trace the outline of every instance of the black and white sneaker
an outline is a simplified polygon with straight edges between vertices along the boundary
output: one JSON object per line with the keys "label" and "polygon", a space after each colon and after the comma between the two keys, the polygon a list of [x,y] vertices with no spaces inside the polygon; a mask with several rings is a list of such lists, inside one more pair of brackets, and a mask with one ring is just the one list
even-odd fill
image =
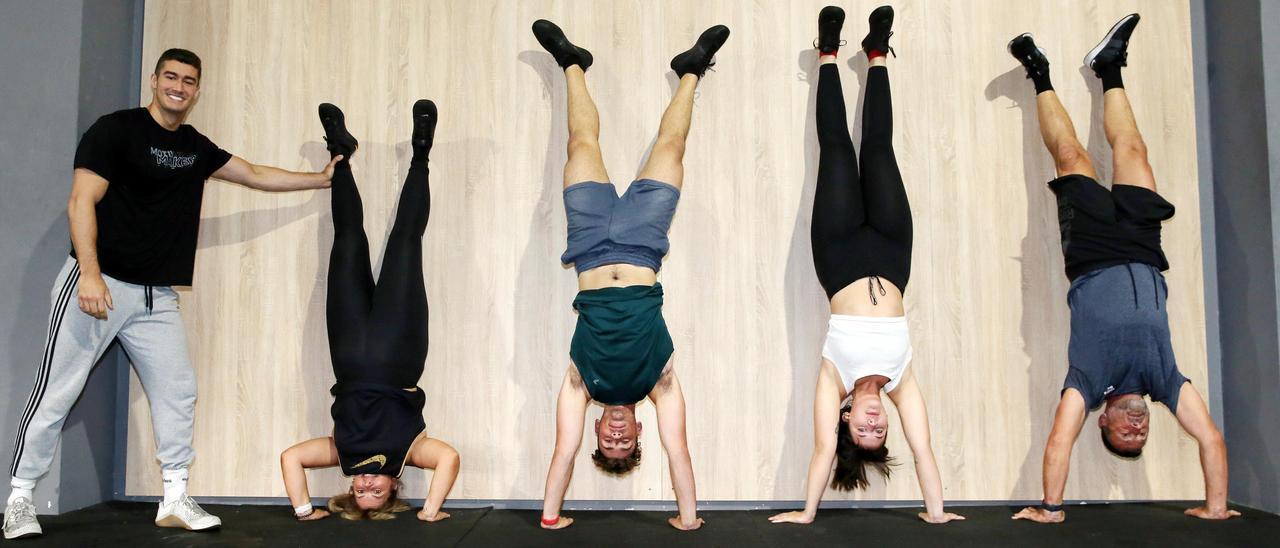
{"label": "black and white sneaker", "polygon": [[4,539],[14,539],[38,536],[42,534],[42,529],[36,517],[35,509],[31,501],[24,497],[19,497],[6,507],[4,514],[3,531]]}
{"label": "black and white sneaker", "polygon": [[559,66],[563,69],[576,65],[585,71],[593,64],[593,57],[588,50],[576,46],[568,40],[562,29],[550,21],[539,19],[533,23],[532,28],[533,33],[541,46],[552,55]]}
{"label": "black and white sneaker", "polygon": [[845,17],[845,13],[843,9],[837,6],[826,6],[820,12],[818,19],[818,36],[814,43],[814,47],[819,50],[819,55],[832,55],[845,43],[840,38],[840,34]]}
{"label": "black and white sneaker", "polygon": [[1030,33],[1024,33],[1011,40],[1007,46],[1007,51],[1025,67],[1027,74],[1027,78],[1037,78],[1048,74],[1049,68],[1049,61],[1044,51],[1035,44],[1033,37]]}
{"label": "black and white sneaker", "polygon": [[1097,74],[1108,65],[1122,67],[1127,65],[1127,49],[1130,38],[1140,19],[1140,14],[1134,13],[1121,18],[1111,29],[1101,42],[1085,56],[1083,63]]}
{"label": "black and white sneaker", "polygon": [[675,56],[670,63],[670,68],[681,77],[687,74],[694,74],[701,78],[709,68],[715,64],[714,57],[730,35],[730,29],[723,25],[716,25],[704,31],[700,36],[692,48]]}

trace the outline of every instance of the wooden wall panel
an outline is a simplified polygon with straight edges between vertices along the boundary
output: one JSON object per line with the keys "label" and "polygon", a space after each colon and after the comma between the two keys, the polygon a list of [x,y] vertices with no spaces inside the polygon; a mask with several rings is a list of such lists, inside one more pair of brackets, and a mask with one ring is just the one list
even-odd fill
{"label": "wooden wall panel", "polygon": [[[566,133],[563,78],[528,30],[533,19],[550,18],[596,55],[588,80],[601,112],[604,155],[615,181],[624,186],[641,164],[676,82],[666,63],[710,24],[725,23],[734,31],[697,95],[684,194],[670,234],[672,247],[661,276],[689,412],[689,432],[700,497],[705,500],[799,500],[811,446],[811,401],[828,309],[813,270],[808,233],[818,154],[813,122],[817,61],[811,46],[821,2],[341,1],[149,1],[143,54],[148,63],[167,47],[188,47],[205,58],[203,93],[190,122],[221,146],[253,162],[315,170],[326,160],[314,107],[324,100],[341,105],[362,146],[355,160],[376,272],[408,160],[409,107],[417,97],[433,98],[442,110],[431,172],[433,209],[425,249],[432,346],[424,379],[428,431],[459,448],[464,464],[454,499],[540,499],[553,439],[554,395],[568,363],[575,276],[557,262],[566,237],[560,191]],[[914,211],[915,253],[907,306],[918,374],[931,410],[933,440],[948,499],[1033,499],[1040,496],[1040,457],[1065,369],[1068,317],[1048,156],[1039,143],[1032,87],[1003,47],[1012,35],[1033,30],[1053,62],[1055,84],[1105,180],[1112,169],[1101,123],[1101,88],[1077,63],[1118,17],[1137,10],[1143,15],[1125,77],[1161,188],[1181,212],[1164,228],[1174,345],[1183,371],[1199,388],[1207,385],[1188,6],[1185,1],[915,1],[897,2],[896,57],[890,60],[898,156]],[[270,195],[212,181],[206,191],[194,289],[181,292],[200,389],[191,490],[206,496],[283,496],[276,455],[295,441],[329,433],[330,372],[324,323],[325,269],[332,237],[328,191]],[[1067,496],[1074,499],[1193,499],[1203,496],[1195,445],[1167,412],[1153,412],[1153,438],[1140,462],[1124,462],[1106,455],[1092,419],[1077,444]],[[595,472],[583,448],[569,499],[672,499],[651,405],[644,405],[646,460],[635,474],[619,480]],[[145,397],[135,380],[131,390],[127,493],[159,494],[160,484]],[[905,466],[854,499],[919,499],[910,457],[895,416],[889,447]],[[840,70],[851,114],[859,108],[865,60],[848,46]],[[849,15],[844,37],[856,45],[875,1],[842,2]],[[345,489],[337,470],[312,472],[312,492],[320,496]],[[411,497],[425,493],[422,472],[407,473]]]}

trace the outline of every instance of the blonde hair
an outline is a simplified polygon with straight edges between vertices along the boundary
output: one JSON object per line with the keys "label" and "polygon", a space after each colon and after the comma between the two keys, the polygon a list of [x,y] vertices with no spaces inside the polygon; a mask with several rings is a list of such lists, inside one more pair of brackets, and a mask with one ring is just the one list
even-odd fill
{"label": "blonde hair", "polygon": [[411,509],[409,504],[398,498],[398,493],[402,484],[399,479],[393,479],[393,486],[386,501],[380,507],[369,509],[360,508],[356,501],[354,492],[350,490],[346,493],[335,496],[328,500],[327,506],[330,511],[348,520],[387,520],[396,518],[395,513],[406,511]]}

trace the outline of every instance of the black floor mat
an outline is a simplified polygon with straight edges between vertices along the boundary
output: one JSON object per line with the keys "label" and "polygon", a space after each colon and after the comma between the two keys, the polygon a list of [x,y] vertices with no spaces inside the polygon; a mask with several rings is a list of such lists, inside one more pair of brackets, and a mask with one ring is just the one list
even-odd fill
{"label": "black floor mat", "polygon": [[1186,503],[1118,504],[1068,507],[1068,521],[1054,526],[1009,520],[1016,508],[1001,506],[948,508],[969,519],[940,526],[927,524],[916,519],[917,509],[822,510],[811,525],[771,524],[766,519],[773,511],[704,511],[705,526],[697,532],[680,532],[666,525],[671,512],[565,512],[576,520],[572,528],[546,532],[538,527],[539,511],[448,509],[453,518],[431,525],[416,520],[413,512],[401,513],[397,519],[378,522],[352,522],[333,517],[316,522],[296,523],[287,507],[210,505],[204,507],[224,520],[220,531],[199,533],[153,527],[155,504],[110,502],[59,516],[41,516],[44,536],[15,543],[11,546],[307,546],[343,546],[370,547],[394,544],[433,546],[644,546],[661,547],[848,546],[868,543],[877,546],[1065,546],[1095,548],[1107,546],[1280,546],[1280,516],[1242,508],[1244,517],[1223,522],[1208,522],[1182,515]]}

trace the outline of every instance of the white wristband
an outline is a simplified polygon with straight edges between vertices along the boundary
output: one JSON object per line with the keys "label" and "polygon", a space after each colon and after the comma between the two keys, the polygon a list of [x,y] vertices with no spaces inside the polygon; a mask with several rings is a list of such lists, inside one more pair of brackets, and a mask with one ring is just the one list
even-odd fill
{"label": "white wristband", "polygon": [[307,503],[302,505],[294,507],[295,516],[299,517],[303,517],[308,515],[313,512],[313,507],[311,503]]}

